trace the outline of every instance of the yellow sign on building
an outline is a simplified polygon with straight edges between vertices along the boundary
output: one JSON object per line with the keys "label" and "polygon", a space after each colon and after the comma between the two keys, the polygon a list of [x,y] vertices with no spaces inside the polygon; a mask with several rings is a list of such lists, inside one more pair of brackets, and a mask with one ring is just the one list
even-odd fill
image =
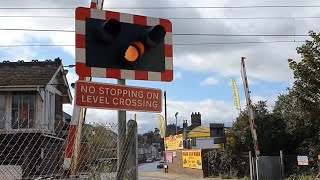
{"label": "yellow sign on building", "polygon": [[202,159],[201,150],[184,150],[183,152],[182,150],[183,167],[188,168],[202,169]]}
{"label": "yellow sign on building", "polygon": [[176,150],[183,149],[183,135],[181,134],[177,134],[179,135],[169,136],[171,137],[166,137],[164,141],[165,145],[165,150]]}

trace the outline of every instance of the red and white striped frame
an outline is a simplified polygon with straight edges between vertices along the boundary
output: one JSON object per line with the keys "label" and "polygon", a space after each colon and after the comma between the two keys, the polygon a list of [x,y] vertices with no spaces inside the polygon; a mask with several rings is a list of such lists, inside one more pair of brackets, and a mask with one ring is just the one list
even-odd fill
{"label": "red and white striped frame", "polygon": [[254,143],[254,145],[256,156],[258,156],[260,155],[260,151],[258,139],[257,134],[257,126],[254,118],[253,111],[253,107],[252,102],[250,96],[249,86],[246,73],[245,62],[244,63],[245,57],[242,57],[241,60],[241,68],[242,76],[244,87],[246,98],[249,115],[250,126]]}
{"label": "red and white striped frame", "polygon": [[[76,8],[76,20],[75,24],[76,34],[76,71],[79,76],[86,77],[94,77],[109,78],[124,79],[139,80],[160,81],[169,82],[173,80],[173,58],[172,35],[172,25],[170,21],[166,19],[157,18],[142,16],[102,10],[81,7]],[[104,68],[90,67],[86,66],[86,47],[85,39],[86,35],[85,26],[85,22],[86,18],[92,18],[106,20],[113,18],[121,22],[143,25],[148,26],[154,26],[160,24],[165,28],[166,32],[165,41],[164,39],[165,47],[165,72],[157,72],[134,70]]]}

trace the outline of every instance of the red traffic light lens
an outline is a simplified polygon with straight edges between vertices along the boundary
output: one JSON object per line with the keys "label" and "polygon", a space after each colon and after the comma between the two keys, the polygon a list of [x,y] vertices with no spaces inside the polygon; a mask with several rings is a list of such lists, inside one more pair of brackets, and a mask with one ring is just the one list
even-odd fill
{"label": "red traffic light lens", "polygon": [[138,42],[135,42],[131,43],[131,44],[127,49],[125,53],[125,56],[124,56],[127,61],[133,62],[137,60],[143,55],[144,51],[144,45],[140,42],[136,41]]}

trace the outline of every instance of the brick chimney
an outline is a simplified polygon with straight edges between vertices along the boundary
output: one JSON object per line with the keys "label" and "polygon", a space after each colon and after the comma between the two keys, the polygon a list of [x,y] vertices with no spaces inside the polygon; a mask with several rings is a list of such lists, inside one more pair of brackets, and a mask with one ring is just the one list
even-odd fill
{"label": "brick chimney", "polygon": [[196,126],[201,126],[201,116],[200,112],[195,112],[193,113],[192,111],[191,118],[191,125]]}

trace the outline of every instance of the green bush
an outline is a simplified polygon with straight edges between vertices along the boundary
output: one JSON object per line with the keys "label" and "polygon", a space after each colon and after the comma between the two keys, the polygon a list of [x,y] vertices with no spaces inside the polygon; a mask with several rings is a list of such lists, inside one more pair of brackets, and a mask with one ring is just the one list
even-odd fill
{"label": "green bush", "polygon": [[311,180],[316,179],[311,176],[312,175],[299,174],[301,175],[297,174],[293,174],[295,175],[292,175],[285,179],[288,180]]}

